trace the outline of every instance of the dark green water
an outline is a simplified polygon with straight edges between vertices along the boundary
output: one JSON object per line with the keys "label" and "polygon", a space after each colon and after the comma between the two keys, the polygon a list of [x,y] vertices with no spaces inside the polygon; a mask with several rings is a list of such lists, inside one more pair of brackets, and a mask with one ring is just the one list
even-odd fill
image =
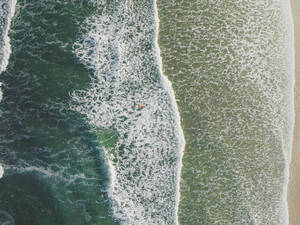
{"label": "dark green water", "polygon": [[12,50],[8,67],[1,75],[0,80],[3,84],[3,99],[0,104],[0,163],[4,169],[4,175],[0,182],[0,222],[13,218],[18,225],[71,225],[150,224],[176,224],[177,219],[176,210],[178,197],[179,127],[175,117],[176,112],[170,91],[161,76],[157,54],[155,8],[154,2],[146,0],[134,1],[103,1],[103,5],[92,1],[60,1],[47,0],[39,2],[29,1],[18,1],[9,36]]}
{"label": "dark green water", "polygon": [[69,93],[74,90],[87,88],[90,81],[87,70],[79,63],[72,52],[72,46],[76,39],[80,24],[87,17],[96,10],[101,14],[101,6],[95,7],[85,1],[25,1],[19,0],[10,33],[12,52],[9,65],[0,79],[4,84],[3,89],[4,98],[0,104],[0,158],[6,174],[0,181],[0,208],[13,216],[17,225],[53,225],[118,224],[111,218],[110,207],[106,191],[108,181],[107,168],[103,159],[99,138],[82,115],[69,109],[71,99]]}

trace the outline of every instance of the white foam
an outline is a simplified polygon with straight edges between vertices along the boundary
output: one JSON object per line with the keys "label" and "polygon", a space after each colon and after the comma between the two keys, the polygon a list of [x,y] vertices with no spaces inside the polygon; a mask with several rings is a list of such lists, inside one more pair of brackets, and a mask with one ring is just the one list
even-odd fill
{"label": "white foam", "polygon": [[0,180],[2,178],[4,174],[4,170],[1,164],[0,165]]}
{"label": "white foam", "polygon": [[[101,16],[96,15],[87,19],[82,27],[82,38],[74,44],[74,52],[83,63],[90,69],[94,71],[92,82],[88,91],[78,91],[71,94],[75,102],[72,108],[86,115],[93,126],[106,130],[115,131],[117,139],[114,147],[104,146],[110,169],[111,183],[108,191],[111,197],[114,215],[124,224],[176,224],[179,198],[179,186],[181,161],[184,144],[179,115],[170,82],[162,74],[161,60],[157,42],[158,26],[157,12],[152,11],[157,8],[148,1],[140,2],[127,1],[125,2],[117,3],[113,10],[105,9]],[[145,105],[144,109],[140,110],[137,105]]]}
{"label": "white foam", "polygon": [[[18,2],[15,0],[8,0],[7,5],[7,9],[1,7],[0,11],[1,17],[7,17],[3,20],[7,22],[4,24],[0,24],[0,28],[3,32],[0,33],[0,74],[5,71],[9,62],[9,58],[11,54],[11,49],[10,40],[8,36],[9,28],[10,30],[11,21],[15,13],[16,2]],[[0,86],[0,101],[2,100],[2,96],[1,85]]]}
{"label": "white foam", "polygon": [[[166,62],[169,62],[169,71],[173,71],[177,81],[177,86],[187,107],[195,110],[195,124],[190,123],[188,128],[199,132],[192,137],[193,146],[187,154],[182,185],[182,192],[183,196],[180,211],[181,219],[189,224],[203,224],[208,221],[212,224],[247,224],[251,223],[262,224],[287,224],[286,190],[287,168],[283,171],[283,166],[288,166],[290,149],[290,136],[293,122],[292,107],[292,84],[290,58],[292,41],[286,40],[291,28],[289,23],[290,13],[287,18],[282,13],[281,4],[286,4],[285,0],[259,1],[248,1],[235,1],[232,8],[226,1],[216,1],[212,4],[204,4],[198,7],[197,3],[186,5],[181,1],[175,9],[171,2],[163,1],[162,6],[164,8],[161,19],[165,19],[164,43],[168,43],[165,47]],[[226,161],[219,163],[218,153],[213,151],[215,147],[223,149],[221,154],[226,154]],[[208,175],[212,180],[206,181],[203,177],[204,171],[214,171],[214,165],[218,168],[216,175]],[[211,163],[206,166],[204,161],[207,155],[212,156]],[[203,211],[208,212],[202,218],[189,215],[197,215]],[[222,193],[222,197],[217,199],[222,201],[215,202],[214,196]],[[189,193],[190,187],[199,186],[193,193]],[[231,180],[225,181],[226,173],[230,173]],[[207,202],[204,209],[200,206],[201,202]],[[260,172],[253,176],[257,168],[262,168]],[[248,103],[248,99],[254,102],[254,107]],[[201,50],[200,41],[206,42]],[[259,105],[257,113],[252,109]],[[176,62],[183,67],[178,70]],[[277,175],[272,172],[273,168],[278,171]],[[187,113],[192,121],[194,116]],[[245,117],[241,112],[247,114],[250,118]],[[246,87],[257,91],[258,95],[253,91]],[[202,142],[209,143],[206,147]],[[169,20],[169,15],[175,19]],[[201,117],[201,123],[196,121]],[[176,17],[178,11],[181,16]],[[245,73],[238,73],[244,69]],[[261,133],[267,134],[264,138]],[[183,49],[192,51],[181,51]]]}
{"label": "white foam", "polygon": [[3,93],[1,91],[2,82],[0,82],[0,102],[1,102],[3,97]]}
{"label": "white foam", "polygon": [[[2,13],[7,17],[6,19],[7,21],[4,27],[3,27],[4,32],[0,38],[4,40],[0,42],[0,43],[3,42],[3,46],[1,46],[1,52],[0,56],[2,56],[2,58],[0,62],[0,73],[4,72],[5,71],[9,61],[9,59],[11,52],[10,40],[8,36],[9,28],[10,30],[11,21],[15,13],[16,1],[17,0],[10,0],[8,4],[8,12],[0,12]],[[4,14],[8,13],[7,14],[7,15]]]}
{"label": "white foam", "polygon": [[177,127],[177,128],[179,135],[179,146],[178,148],[180,152],[179,160],[178,165],[177,179],[176,194],[176,224],[179,224],[178,217],[178,212],[180,197],[180,182],[181,178],[182,162],[183,152],[184,154],[185,142],[184,135],[183,131],[181,127],[180,114],[177,105],[175,97],[175,94],[171,83],[168,79],[163,73],[162,60],[160,52],[159,43],[158,45],[159,25],[159,21],[157,5],[157,0],[154,0],[155,17],[156,25],[155,43],[158,60],[160,73],[162,78],[163,85],[168,92],[169,95],[171,100],[171,104],[173,107],[173,111],[175,112],[175,116]]}
{"label": "white foam", "polygon": [[[90,179],[83,173],[74,173],[70,174],[69,169],[69,168],[61,166],[58,170],[54,170],[48,167],[38,166],[33,166],[29,164],[25,163],[22,165],[7,165],[6,164],[5,169],[7,176],[9,176],[19,174],[28,174],[32,173],[37,174],[41,177],[43,177],[47,179],[58,179],[64,182],[66,185],[74,183],[78,180],[86,180]],[[0,176],[1,174],[1,167],[4,170],[0,163]]]}

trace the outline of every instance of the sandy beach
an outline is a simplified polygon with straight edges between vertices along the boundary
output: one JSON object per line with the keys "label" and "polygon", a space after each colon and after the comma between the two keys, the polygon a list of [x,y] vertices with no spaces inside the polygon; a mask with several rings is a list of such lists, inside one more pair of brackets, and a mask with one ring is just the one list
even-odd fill
{"label": "sandy beach", "polygon": [[300,207],[300,62],[300,4],[300,0],[291,0],[293,16],[294,20],[295,32],[295,68],[295,114],[295,119],[294,134],[293,147],[292,158],[290,166],[290,176],[288,190],[288,195],[289,217],[289,225],[300,225],[300,215],[299,211]]}

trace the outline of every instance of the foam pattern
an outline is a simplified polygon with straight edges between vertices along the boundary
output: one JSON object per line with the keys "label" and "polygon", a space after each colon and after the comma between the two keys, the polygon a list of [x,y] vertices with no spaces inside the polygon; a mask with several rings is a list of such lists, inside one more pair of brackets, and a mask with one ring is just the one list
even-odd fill
{"label": "foam pattern", "polygon": [[[10,29],[11,20],[15,12],[16,0],[1,0],[0,5],[0,74],[4,71],[5,71],[8,64],[9,58],[11,53],[11,49],[10,42],[8,35],[9,27]],[[1,90],[2,83],[0,81],[0,101],[2,100],[3,96],[2,97],[3,94]]]}
{"label": "foam pattern", "polygon": [[8,64],[9,57],[11,53],[11,47],[9,41],[8,33],[10,26],[12,17],[14,16],[16,4],[16,0],[1,0],[0,5],[0,73],[2,73],[6,68]]}
{"label": "foam pattern", "polygon": [[293,64],[293,27],[289,1],[281,0],[207,0],[178,1],[174,0],[159,0],[158,4],[160,23],[160,45],[164,68],[164,74],[168,76],[175,91],[186,141],[186,148],[184,154],[180,189],[181,197],[179,208],[179,224],[208,225],[274,224],[278,225],[288,224],[287,204],[286,197],[294,118],[293,105],[293,87],[294,83]]}
{"label": "foam pattern", "polygon": [[[104,11],[87,19],[82,26],[80,38],[74,45],[74,51],[77,56],[91,72],[91,82],[89,90],[79,90],[72,93],[73,102],[72,109],[85,114],[90,122],[101,135],[109,133],[110,137],[103,142],[112,142],[110,146],[103,144],[103,148],[105,152],[110,166],[111,180],[109,191],[111,197],[114,214],[123,224],[176,224],[176,206],[178,175],[178,169],[180,158],[178,124],[175,117],[176,113],[168,90],[162,83],[155,41],[155,31],[154,2],[145,0],[137,2],[129,0],[127,1],[113,1],[105,7]],[[142,109],[140,105],[146,106]]]}
{"label": "foam pattern", "polygon": [[0,179],[3,177],[4,171],[3,167],[0,163]]}

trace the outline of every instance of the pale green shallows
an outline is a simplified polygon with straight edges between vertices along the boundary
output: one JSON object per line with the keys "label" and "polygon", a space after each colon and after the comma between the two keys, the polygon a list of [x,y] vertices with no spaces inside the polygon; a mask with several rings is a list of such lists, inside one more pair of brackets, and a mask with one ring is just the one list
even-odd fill
{"label": "pale green shallows", "polygon": [[164,72],[171,80],[177,99],[186,141],[186,147],[183,159],[182,178],[180,191],[179,220],[181,225],[201,225],[286,224],[286,204],[285,199],[286,167],[289,154],[293,116],[292,111],[292,90],[293,80],[291,70],[292,65],[291,50],[291,26],[289,18],[287,1],[273,0],[230,0],[213,0],[209,1],[191,0],[187,1],[171,0],[158,0],[160,23],[159,43],[163,60]]}

